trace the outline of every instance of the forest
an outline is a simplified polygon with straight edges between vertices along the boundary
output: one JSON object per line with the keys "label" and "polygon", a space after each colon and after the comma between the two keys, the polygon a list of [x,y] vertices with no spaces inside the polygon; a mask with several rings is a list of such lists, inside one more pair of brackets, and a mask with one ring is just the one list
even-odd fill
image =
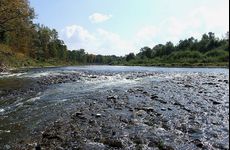
{"label": "forest", "polygon": [[175,45],[170,41],[165,44],[158,44],[152,48],[146,47],[141,48],[138,54],[131,53],[120,57],[114,55],[108,56],[88,54],[86,50],[82,49],[78,50],[68,50],[67,45],[65,45],[64,41],[59,38],[58,33],[55,29],[51,29],[44,25],[33,23],[36,16],[35,10],[30,5],[29,0],[1,0],[0,3],[0,66],[19,67],[51,66],[77,65],[92,64],[123,65],[134,65],[157,66],[228,66],[229,58],[229,32],[227,32],[225,36],[221,38],[216,37],[214,33],[211,32],[203,34],[202,38],[199,40],[192,37],[179,41],[179,43]]}

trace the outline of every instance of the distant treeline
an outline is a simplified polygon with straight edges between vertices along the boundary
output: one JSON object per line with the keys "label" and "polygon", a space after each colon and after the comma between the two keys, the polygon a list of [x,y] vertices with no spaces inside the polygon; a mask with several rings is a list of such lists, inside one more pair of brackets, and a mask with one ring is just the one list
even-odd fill
{"label": "distant treeline", "polygon": [[167,42],[166,44],[158,44],[152,48],[146,47],[142,48],[137,55],[131,53],[126,56],[126,63],[130,65],[136,65],[147,64],[152,65],[156,64],[181,65],[190,65],[188,66],[197,65],[203,65],[207,64],[214,65],[223,64],[227,65],[229,61],[229,32],[227,32],[225,36],[221,39],[217,38],[214,33],[210,32],[207,34],[203,34],[203,35],[200,41],[192,37],[184,40],[179,40],[179,44],[175,45],[171,42]]}
{"label": "distant treeline", "polygon": [[33,66],[38,64],[49,65],[55,65],[98,64],[127,65],[143,65],[182,64],[206,64],[211,63],[215,64],[220,63],[228,63],[229,59],[229,33],[226,33],[226,37],[219,39],[212,32],[203,35],[201,40],[198,40],[192,37],[184,40],[179,41],[179,44],[175,45],[171,42],[167,42],[166,44],[159,44],[152,48],[147,47],[143,47],[138,54],[131,53],[123,57],[96,55],[86,53],[84,49],[76,50],[68,50],[64,42],[58,37],[58,33],[55,29],[51,29],[43,25],[33,23],[33,20],[36,16],[33,8],[31,8],[28,0],[1,0],[0,3],[0,65],[3,63],[10,66]]}

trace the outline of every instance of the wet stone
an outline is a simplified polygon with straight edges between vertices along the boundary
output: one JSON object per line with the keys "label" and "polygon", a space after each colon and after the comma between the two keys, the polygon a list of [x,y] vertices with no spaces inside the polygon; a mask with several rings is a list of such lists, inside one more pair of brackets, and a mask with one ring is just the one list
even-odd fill
{"label": "wet stone", "polygon": [[80,119],[85,120],[87,119],[86,116],[82,115],[84,114],[80,112],[76,112],[78,113],[75,113],[75,116]]}
{"label": "wet stone", "polygon": [[201,128],[197,127],[192,127],[188,128],[188,133],[193,134],[203,134],[203,132]]}
{"label": "wet stone", "polygon": [[[100,143],[86,143],[84,146],[84,148],[78,148],[79,149],[90,150],[104,150],[105,149],[105,145]],[[76,148],[73,150],[77,149],[77,148]]]}
{"label": "wet stone", "polygon": [[156,95],[152,95],[151,98],[153,100],[157,99],[159,97]]}
{"label": "wet stone", "polygon": [[137,116],[143,116],[146,112],[144,110],[140,110],[136,112]]}
{"label": "wet stone", "polygon": [[41,146],[38,144],[36,144],[35,149],[36,150],[41,150]]}
{"label": "wet stone", "polygon": [[143,94],[148,94],[148,92],[146,91],[144,91]]}
{"label": "wet stone", "polygon": [[177,101],[176,101],[172,104],[178,106],[184,106],[182,104]]}
{"label": "wet stone", "polygon": [[223,103],[213,100],[212,103],[213,101],[213,105],[219,105]]}
{"label": "wet stone", "polygon": [[45,132],[42,134],[42,138],[45,139],[51,140],[55,139],[60,141],[64,141],[63,140],[57,133],[52,133],[54,132],[50,133]]}
{"label": "wet stone", "polygon": [[186,107],[183,107],[183,111],[184,110],[188,112],[191,112],[190,108]]}
{"label": "wet stone", "polygon": [[99,114],[99,113],[94,116],[97,118],[103,117],[102,116],[102,114]]}
{"label": "wet stone", "polygon": [[161,108],[162,111],[166,111],[168,109],[164,108]]}
{"label": "wet stone", "polygon": [[124,146],[121,140],[117,139],[112,139],[106,138],[108,139],[105,139],[103,143],[106,145],[110,146],[111,147],[119,148],[123,148]]}
{"label": "wet stone", "polygon": [[114,100],[118,99],[118,96],[116,95],[112,96],[108,96],[107,99],[110,100]]}
{"label": "wet stone", "polygon": [[157,140],[150,140],[149,145],[148,143],[148,147],[151,147],[155,149],[158,148],[160,150],[174,150],[174,148],[170,146],[166,145],[161,141]]}
{"label": "wet stone", "polygon": [[223,150],[229,150],[229,145],[227,145],[223,143],[217,142],[219,143],[215,143],[214,142],[213,147]]}
{"label": "wet stone", "polygon": [[9,145],[5,145],[4,147],[6,150],[10,150],[11,148],[11,146]]}
{"label": "wet stone", "polygon": [[172,111],[172,108],[169,107],[168,110]]}
{"label": "wet stone", "polygon": [[158,99],[156,100],[163,104],[167,104],[167,101],[165,101],[161,99]]}
{"label": "wet stone", "polygon": [[97,78],[97,76],[90,76],[90,78],[94,78],[93,79]]}
{"label": "wet stone", "polygon": [[185,85],[186,88],[192,88],[194,86],[190,85]]}
{"label": "wet stone", "polygon": [[55,149],[60,150],[65,150],[63,147],[59,146]]}
{"label": "wet stone", "polygon": [[158,144],[158,140],[154,139],[151,139],[148,145],[148,147],[157,147]]}
{"label": "wet stone", "polygon": [[137,88],[136,91],[143,92],[143,89]]}
{"label": "wet stone", "polygon": [[162,115],[162,114],[158,112],[154,113],[157,115],[155,116],[159,116],[158,117]]}
{"label": "wet stone", "polygon": [[77,112],[76,111],[75,116],[80,116],[84,114],[81,112]]}
{"label": "wet stone", "polygon": [[215,138],[218,138],[219,136],[217,132],[211,131],[213,132],[208,133],[211,134],[209,135]]}
{"label": "wet stone", "polygon": [[194,140],[193,142],[197,147],[202,148],[204,147],[204,145],[202,141],[198,139]]}
{"label": "wet stone", "polygon": [[145,107],[141,109],[145,110],[147,112],[154,112],[154,108],[152,107]]}
{"label": "wet stone", "polygon": [[228,80],[224,80],[224,81],[227,85],[229,82]]}
{"label": "wet stone", "polygon": [[132,138],[134,143],[139,145],[140,144],[146,144],[146,140],[145,139],[138,136],[134,136],[136,137]]}

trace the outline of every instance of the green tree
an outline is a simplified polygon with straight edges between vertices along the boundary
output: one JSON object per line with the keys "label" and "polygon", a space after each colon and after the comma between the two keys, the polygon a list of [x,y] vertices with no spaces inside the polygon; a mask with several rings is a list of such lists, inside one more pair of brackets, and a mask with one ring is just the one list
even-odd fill
{"label": "green tree", "polygon": [[129,61],[135,59],[135,54],[133,53],[128,53],[130,54],[126,55],[126,61]]}
{"label": "green tree", "polygon": [[[33,24],[32,21],[33,20],[35,16],[33,8],[32,9],[29,5],[29,2],[26,0],[1,0],[0,3],[0,42],[6,42],[7,39],[6,38],[10,36],[24,37],[22,36],[28,35],[28,28],[31,28]],[[15,34],[6,35],[10,33],[14,33]]]}
{"label": "green tree", "polygon": [[144,47],[140,49],[140,53],[138,55],[139,57],[144,58],[152,58],[153,56],[153,52],[151,48],[147,47]]}

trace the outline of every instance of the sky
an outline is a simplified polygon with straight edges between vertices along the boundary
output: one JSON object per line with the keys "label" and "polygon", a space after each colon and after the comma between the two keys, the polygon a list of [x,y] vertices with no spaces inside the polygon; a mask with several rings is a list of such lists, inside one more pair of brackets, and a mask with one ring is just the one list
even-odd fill
{"label": "sky", "polygon": [[85,49],[87,53],[95,54],[112,55],[123,56],[131,52],[138,53],[142,47],[147,46],[151,48],[158,44],[164,44],[168,41],[171,41],[175,44],[184,39],[192,36],[199,39],[200,39],[203,33],[214,32],[218,37],[222,38],[229,29],[229,0],[30,0],[30,4],[34,8],[37,15],[35,22],[43,24],[58,31],[60,39],[63,39],[69,50]]}

